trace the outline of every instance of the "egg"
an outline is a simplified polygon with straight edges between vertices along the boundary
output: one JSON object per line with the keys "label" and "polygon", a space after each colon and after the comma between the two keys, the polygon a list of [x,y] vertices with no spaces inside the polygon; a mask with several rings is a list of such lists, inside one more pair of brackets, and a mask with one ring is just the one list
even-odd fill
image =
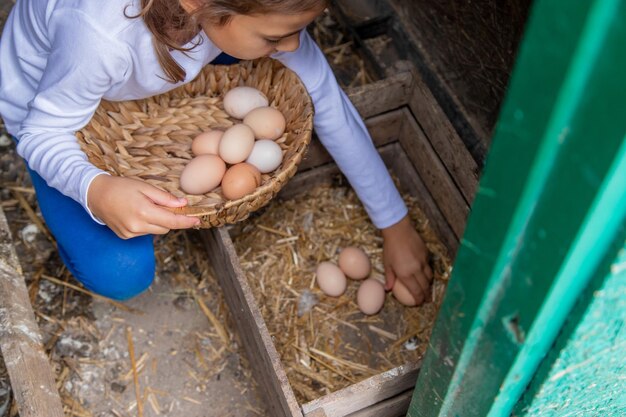
{"label": "egg", "polygon": [[251,111],[259,107],[264,107],[268,106],[269,102],[268,98],[260,91],[252,87],[240,86],[230,90],[224,95],[223,103],[225,111],[231,116],[238,119],[242,119]]}
{"label": "egg", "polygon": [[220,130],[211,130],[209,131],[203,132],[198,135],[193,139],[191,147],[192,151],[194,155],[209,154],[218,155],[219,143],[223,135],[224,131]]}
{"label": "egg", "polygon": [[262,173],[268,173],[273,171],[281,165],[283,156],[281,147],[278,144],[271,140],[259,140],[256,141],[250,154],[246,161],[257,168]]}
{"label": "egg", "polygon": [[270,107],[259,107],[249,112],[243,120],[243,123],[251,127],[257,139],[264,139],[275,140],[282,136],[285,131],[286,125],[286,121],[284,115],[277,109]]}
{"label": "egg", "polygon": [[254,191],[261,184],[261,173],[253,166],[244,162],[231,166],[226,172],[222,180],[222,193],[227,199],[234,200],[242,197]]}
{"label": "egg", "polygon": [[347,280],[344,274],[338,266],[331,262],[325,261],[319,264],[316,270],[316,280],[319,287],[326,295],[334,297],[339,297],[346,291],[347,285]]}
{"label": "egg", "polygon": [[385,292],[383,284],[376,279],[370,278],[362,282],[357,292],[357,303],[359,308],[364,314],[371,315],[378,313],[383,306],[385,298]]}
{"label": "egg", "polygon": [[369,276],[371,269],[371,264],[368,256],[362,249],[351,246],[352,247],[347,247],[342,250],[339,256],[338,264],[347,277],[358,280],[367,278]]}
{"label": "egg", "polygon": [[218,187],[226,171],[226,165],[223,160],[216,155],[199,155],[191,160],[185,167],[182,172],[180,178],[180,188],[188,194],[198,195],[206,193]]}
{"label": "egg", "polygon": [[219,143],[218,152],[219,156],[228,164],[236,164],[244,161],[247,159],[251,152],[255,142],[254,133],[247,125],[241,124],[236,124],[225,131]]}
{"label": "egg", "polygon": [[408,289],[400,280],[396,279],[392,288],[392,292],[395,298],[402,304],[406,306],[415,306],[423,302],[423,295],[420,299],[418,304],[418,302],[409,291]]}

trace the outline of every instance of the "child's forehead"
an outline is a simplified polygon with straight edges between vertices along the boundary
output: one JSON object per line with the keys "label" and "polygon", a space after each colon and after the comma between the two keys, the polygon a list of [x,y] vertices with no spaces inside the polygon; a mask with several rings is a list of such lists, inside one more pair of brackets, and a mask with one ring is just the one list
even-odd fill
{"label": "child's forehead", "polygon": [[305,26],[313,20],[324,11],[325,7],[321,7],[318,9],[314,9],[298,13],[291,13],[271,12],[246,15],[239,15],[237,16],[250,19],[255,21],[259,24],[268,24],[267,30],[275,32],[283,36],[293,34],[298,32]]}

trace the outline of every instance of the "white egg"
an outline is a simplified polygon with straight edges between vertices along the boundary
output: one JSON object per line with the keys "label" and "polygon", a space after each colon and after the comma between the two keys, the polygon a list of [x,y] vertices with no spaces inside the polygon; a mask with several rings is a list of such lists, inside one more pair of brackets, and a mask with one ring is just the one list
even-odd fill
{"label": "white egg", "polygon": [[269,100],[262,92],[252,87],[239,86],[229,90],[225,95],[223,101],[225,111],[231,116],[235,118],[242,119],[251,111],[260,107],[265,107],[269,105]]}
{"label": "white egg", "polygon": [[282,150],[278,144],[271,140],[259,140],[255,142],[252,151],[246,161],[257,168],[262,173],[268,173],[273,171],[281,165],[283,155]]}

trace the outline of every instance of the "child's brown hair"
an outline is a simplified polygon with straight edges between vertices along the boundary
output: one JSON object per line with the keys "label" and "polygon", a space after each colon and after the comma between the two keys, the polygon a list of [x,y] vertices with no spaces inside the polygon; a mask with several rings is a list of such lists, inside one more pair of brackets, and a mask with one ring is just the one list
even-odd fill
{"label": "child's brown hair", "polygon": [[200,5],[191,15],[186,12],[180,4],[179,0],[142,0],[140,13],[135,16],[127,16],[133,18],[142,17],[153,36],[154,47],[160,64],[168,78],[173,83],[183,81],[186,75],[185,71],[173,58],[170,53],[171,49],[185,52],[191,50],[195,45],[190,48],[185,48],[181,46],[198,33],[200,29],[199,22],[207,22],[218,25],[225,25],[234,15],[249,15],[273,13],[296,14],[309,11],[327,5],[328,0],[196,0]]}

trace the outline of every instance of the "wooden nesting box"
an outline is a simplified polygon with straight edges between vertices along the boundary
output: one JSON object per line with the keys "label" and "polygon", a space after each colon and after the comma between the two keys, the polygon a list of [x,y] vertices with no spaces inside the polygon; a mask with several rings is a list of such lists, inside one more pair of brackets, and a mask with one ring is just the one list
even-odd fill
{"label": "wooden nesting box", "polygon": [[[405,72],[372,84],[350,90],[349,96],[366,122],[374,141],[390,171],[398,177],[402,191],[414,195],[439,239],[446,247],[452,259],[455,255],[477,185],[477,165],[432,95],[416,72]],[[227,227],[202,231],[208,253],[219,279],[261,389],[265,392],[271,416],[397,416],[406,414],[419,369],[420,363],[408,363],[304,404],[299,404],[288,381],[283,365],[242,268]],[[284,197],[331,179],[339,170],[319,143],[315,140],[299,168],[299,172],[281,192]]]}

